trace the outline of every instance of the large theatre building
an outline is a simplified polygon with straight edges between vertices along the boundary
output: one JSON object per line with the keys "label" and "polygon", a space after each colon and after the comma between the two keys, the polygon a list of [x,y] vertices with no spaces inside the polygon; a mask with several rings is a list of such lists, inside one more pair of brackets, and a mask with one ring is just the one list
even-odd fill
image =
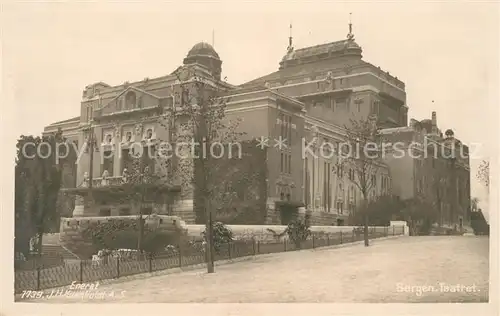
{"label": "large theatre building", "polygon": [[[347,180],[349,172],[332,173],[338,158],[334,155],[325,159],[308,154],[303,156],[303,145],[315,137],[321,142],[341,143],[345,136],[344,127],[353,119],[365,119],[370,116],[376,118],[380,128],[394,128],[408,126],[405,85],[401,80],[362,59],[362,50],[350,32],[347,39],[295,50],[291,42],[275,72],[237,86],[220,81],[222,60],[212,46],[206,43],[198,43],[190,49],[179,68],[206,78],[221,86],[231,98],[227,106],[227,117],[240,119],[240,128],[249,140],[261,137],[269,138],[269,146],[247,155],[261,176],[253,180],[248,189],[259,192],[248,199],[245,192],[236,192],[240,202],[231,206],[237,216],[224,215],[224,220],[234,224],[285,224],[288,217],[284,215],[284,208],[310,212],[313,225],[343,225],[361,199],[360,191]],[[117,151],[127,153],[130,142],[141,142],[145,148],[153,147],[156,142],[167,140],[175,126],[164,126],[158,121],[161,114],[173,107],[175,103],[173,96],[179,84],[178,76],[173,73],[165,76],[113,86],[100,82],[89,85],[84,89],[78,117],[51,124],[45,128],[45,133],[54,132],[60,128],[68,139],[76,141],[81,148],[89,138],[89,130],[98,143],[90,154],[88,147],[75,166],[67,166],[64,173],[63,186],[71,189],[75,200],[74,207],[65,213],[74,217],[116,216],[136,214],[139,210],[117,200],[109,199],[111,189],[122,184],[124,171],[130,164],[126,154],[114,155],[109,159],[107,153]],[[143,204],[143,213],[179,215],[187,224],[199,221],[193,211],[194,191],[167,185],[156,201]],[[391,192],[391,178],[388,166],[381,165],[373,176],[377,183],[374,194],[378,195]],[[151,172],[169,172],[160,168],[153,160],[145,162]],[[88,201],[89,172],[92,172],[93,202]],[[282,136],[288,145],[278,148],[273,144]]]}

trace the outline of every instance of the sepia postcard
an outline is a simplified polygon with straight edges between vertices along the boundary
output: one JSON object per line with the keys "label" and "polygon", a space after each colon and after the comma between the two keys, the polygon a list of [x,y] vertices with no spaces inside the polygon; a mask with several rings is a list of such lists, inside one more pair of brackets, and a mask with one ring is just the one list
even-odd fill
{"label": "sepia postcard", "polygon": [[362,2],[318,1],[275,2],[218,0],[209,2],[99,1],[12,1],[1,3],[2,83],[2,132],[4,145],[2,187],[2,301],[0,315],[157,315],[296,315],[498,315],[498,218],[499,34],[500,3],[495,1],[461,2],[430,1]]}

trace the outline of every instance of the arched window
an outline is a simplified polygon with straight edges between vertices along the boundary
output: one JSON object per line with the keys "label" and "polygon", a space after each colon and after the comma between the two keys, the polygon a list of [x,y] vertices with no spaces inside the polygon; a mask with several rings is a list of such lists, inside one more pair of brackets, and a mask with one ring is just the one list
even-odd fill
{"label": "arched window", "polygon": [[125,99],[126,105],[126,109],[131,109],[135,107],[136,103],[136,95],[133,91],[129,91],[126,95]]}

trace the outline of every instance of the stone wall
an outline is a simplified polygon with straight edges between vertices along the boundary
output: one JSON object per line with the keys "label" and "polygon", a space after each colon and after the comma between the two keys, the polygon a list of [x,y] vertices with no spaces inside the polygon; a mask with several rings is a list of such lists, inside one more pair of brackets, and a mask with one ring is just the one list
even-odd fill
{"label": "stone wall", "polygon": [[[251,240],[253,239],[262,243],[269,243],[278,242],[289,239],[286,234],[279,238],[276,235],[283,233],[287,226],[279,225],[226,225],[233,233],[234,238],[238,240]],[[311,226],[310,228],[313,235],[333,236],[341,232],[347,235],[352,234],[354,226]],[[379,226],[369,229],[374,229],[375,232],[386,233],[389,235],[406,235],[407,228],[398,222],[395,226]],[[205,225],[186,225],[188,238],[201,239],[201,234],[205,229]],[[274,235],[270,230],[274,231]]]}
{"label": "stone wall", "polygon": [[337,214],[324,212],[320,211],[308,211],[310,212],[306,213],[310,215],[310,225],[313,226],[332,226],[336,225],[337,219],[339,217]]}
{"label": "stone wall", "polygon": [[[81,259],[89,259],[96,251],[90,240],[83,237],[83,231],[93,223],[102,223],[118,219],[128,221],[137,221],[137,216],[112,216],[108,217],[92,217],[70,218],[61,218],[60,233],[59,232],[60,244],[76,255]],[[152,215],[148,216],[143,216],[146,218],[145,225],[150,228],[155,228],[165,232],[175,232],[179,230],[186,232],[186,224],[181,218],[176,216],[156,215]]]}

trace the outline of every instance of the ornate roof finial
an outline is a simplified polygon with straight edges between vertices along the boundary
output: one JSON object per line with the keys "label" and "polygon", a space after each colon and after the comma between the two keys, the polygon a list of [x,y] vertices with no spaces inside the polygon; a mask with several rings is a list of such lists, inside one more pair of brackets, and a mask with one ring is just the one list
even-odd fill
{"label": "ornate roof finial", "polygon": [[349,33],[347,34],[347,38],[348,40],[352,40],[354,39],[354,35],[352,31],[352,13],[349,13],[350,18],[349,19]]}
{"label": "ornate roof finial", "polygon": [[290,28],[289,43],[289,47],[288,45],[287,51],[289,52],[293,51],[293,43],[292,39],[293,41],[292,34],[292,25],[291,22],[289,28]]}

